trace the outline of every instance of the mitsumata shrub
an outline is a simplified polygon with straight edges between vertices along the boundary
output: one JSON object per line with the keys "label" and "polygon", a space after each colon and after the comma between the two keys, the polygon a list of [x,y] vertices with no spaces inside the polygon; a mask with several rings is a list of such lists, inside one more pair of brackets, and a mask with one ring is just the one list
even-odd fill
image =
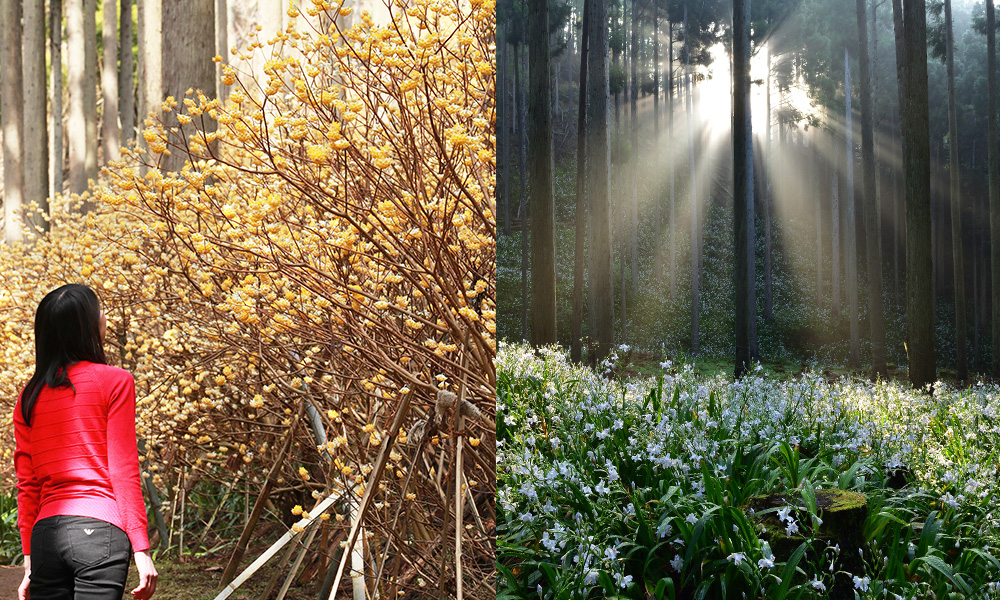
{"label": "mitsumata shrub", "polygon": [[[360,498],[370,495],[363,533],[368,593],[388,596],[454,586],[461,567],[466,595],[491,598],[494,558],[490,518],[494,511],[495,258],[495,6],[491,0],[386,1],[392,21],[378,25],[364,12],[348,30],[340,18],[353,12],[349,2],[314,0],[289,7],[290,27],[232,52],[240,61],[219,66],[231,92],[225,104],[194,89],[183,98],[169,98],[145,120],[144,147],[123,150],[123,160],[108,167],[88,198],[94,208],[85,216],[66,208],[76,198],[53,202],[52,233],[32,245],[0,248],[3,370],[0,395],[11,405],[30,374],[32,313],[44,292],[66,281],[85,281],[98,290],[106,310],[115,360],[136,374],[144,471],[173,498],[183,475],[218,479],[223,489],[259,488],[267,476],[277,484],[279,518],[297,532],[320,523],[329,544],[352,525]],[[340,498],[322,520],[304,518],[319,499],[332,495]],[[443,534],[439,522],[463,502],[469,512]],[[264,80],[256,81],[243,66],[264,53]],[[163,171],[161,156],[182,154],[183,168]],[[464,533],[461,559],[453,546],[456,527]],[[321,551],[315,551],[312,566],[325,564]]]}

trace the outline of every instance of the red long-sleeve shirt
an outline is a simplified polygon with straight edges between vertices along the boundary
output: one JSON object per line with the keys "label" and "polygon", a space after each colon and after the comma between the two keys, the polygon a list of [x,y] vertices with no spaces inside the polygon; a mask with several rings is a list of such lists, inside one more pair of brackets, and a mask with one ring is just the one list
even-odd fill
{"label": "red long-sleeve shirt", "polygon": [[79,361],[69,367],[68,374],[74,388],[42,388],[34,407],[30,427],[23,421],[20,398],[16,404],[14,415],[16,445],[14,459],[18,482],[18,521],[24,554],[29,556],[31,531],[36,521],[50,516],[65,515],[90,517],[116,525],[128,534],[134,552],[148,549],[147,518],[142,496],[135,429],[135,396],[134,379],[129,372],[116,367]]}

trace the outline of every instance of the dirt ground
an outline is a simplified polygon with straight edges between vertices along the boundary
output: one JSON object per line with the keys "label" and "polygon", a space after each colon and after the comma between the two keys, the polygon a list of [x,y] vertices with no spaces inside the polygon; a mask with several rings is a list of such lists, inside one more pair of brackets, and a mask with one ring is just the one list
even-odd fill
{"label": "dirt ground", "polygon": [[0,569],[0,600],[16,600],[17,596],[17,589],[23,578],[24,571],[22,566],[2,566]]}
{"label": "dirt ground", "polygon": [[[184,563],[171,562],[161,559],[156,562],[159,578],[154,600],[213,600],[219,591],[218,586],[222,570],[219,559],[192,559]],[[18,587],[23,577],[23,566],[0,566],[0,600],[16,600]],[[246,600],[258,598],[267,581],[267,575],[254,577],[230,597],[234,600]],[[313,590],[293,586],[286,597],[290,600],[312,599],[316,596]],[[132,565],[123,600],[133,600],[129,592],[137,586],[137,577],[134,565]],[[250,561],[246,560],[243,565],[244,569]]]}

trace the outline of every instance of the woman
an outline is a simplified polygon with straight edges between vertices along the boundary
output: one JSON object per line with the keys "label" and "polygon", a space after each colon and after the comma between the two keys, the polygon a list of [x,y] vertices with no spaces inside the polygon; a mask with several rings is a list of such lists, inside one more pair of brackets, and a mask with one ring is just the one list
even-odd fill
{"label": "woman", "polygon": [[135,403],[134,380],[127,371],[107,365],[103,345],[107,324],[95,293],[87,286],[71,283],[48,293],[39,305],[35,317],[36,370],[19,397],[14,413],[16,445],[14,459],[18,482],[18,521],[25,560],[25,575],[19,590],[19,600],[121,600],[133,550],[140,584],[131,594],[138,600],[150,599],[156,587],[157,573],[148,552],[147,523],[141,490],[135,428]]}

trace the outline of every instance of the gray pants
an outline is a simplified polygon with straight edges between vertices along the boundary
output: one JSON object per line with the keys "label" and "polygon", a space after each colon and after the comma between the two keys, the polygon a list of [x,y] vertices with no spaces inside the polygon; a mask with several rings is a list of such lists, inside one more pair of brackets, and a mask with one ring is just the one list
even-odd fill
{"label": "gray pants", "polygon": [[53,516],[36,522],[31,535],[31,570],[29,592],[30,600],[122,600],[131,558],[131,545],[125,532],[110,523],[87,517],[71,516]]}

